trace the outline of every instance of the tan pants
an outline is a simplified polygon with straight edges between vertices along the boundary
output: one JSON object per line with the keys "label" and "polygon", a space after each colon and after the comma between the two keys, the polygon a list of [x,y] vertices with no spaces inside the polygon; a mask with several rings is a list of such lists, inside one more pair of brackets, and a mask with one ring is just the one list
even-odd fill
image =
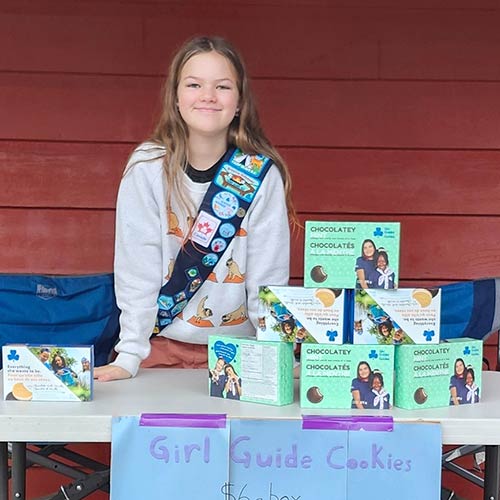
{"label": "tan pants", "polygon": [[178,341],[159,336],[151,338],[151,354],[141,364],[141,368],[208,368],[208,362],[207,345],[199,344],[191,344]]}

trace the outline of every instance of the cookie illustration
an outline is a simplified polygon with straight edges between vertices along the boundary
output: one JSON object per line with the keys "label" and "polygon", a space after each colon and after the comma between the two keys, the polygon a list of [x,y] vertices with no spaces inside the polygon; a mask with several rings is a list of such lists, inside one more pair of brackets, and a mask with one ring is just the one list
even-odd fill
{"label": "cookie illustration", "polygon": [[419,387],[415,392],[414,395],[414,399],[417,404],[424,404],[426,401],[428,396],[427,395],[423,387]]}
{"label": "cookie illustration", "polygon": [[23,383],[19,382],[15,384],[14,384],[12,388],[12,393],[13,397],[17,400],[26,401],[31,400],[33,395],[31,391],[25,387]]}
{"label": "cookie illustration", "polygon": [[323,397],[323,396],[320,390],[317,386],[314,386],[309,388],[306,394],[307,399],[312,403],[318,403],[322,401]]}
{"label": "cookie illustration", "polygon": [[324,307],[330,307],[334,305],[335,299],[336,298],[334,293],[331,289],[325,288],[319,288],[321,289],[317,289],[315,293],[315,297],[322,303]]}
{"label": "cookie illustration", "polygon": [[312,280],[317,283],[321,283],[325,281],[328,277],[327,273],[325,271],[321,265],[316,265],[318,266],[315,266],[311,269],[310,274]]}
{"label": "cookie illustration", "polygon": [[417,301],[422,308],[426,308],[430,305],[432,300],[432,296],[429,290],[425,289],[415,289],[412,293],[412,297]]}

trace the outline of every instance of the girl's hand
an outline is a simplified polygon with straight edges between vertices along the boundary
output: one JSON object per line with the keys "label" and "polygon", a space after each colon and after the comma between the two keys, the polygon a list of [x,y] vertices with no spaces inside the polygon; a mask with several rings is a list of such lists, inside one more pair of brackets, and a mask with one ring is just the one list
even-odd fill
{"label": "girl's hand", "polygon": [[95,379],[101,382],[105,382],[109,381],[126,379],[132,376],[127,370],[118,366],[108,364],[104,366],[95,368],[94,371],[94,379]]}

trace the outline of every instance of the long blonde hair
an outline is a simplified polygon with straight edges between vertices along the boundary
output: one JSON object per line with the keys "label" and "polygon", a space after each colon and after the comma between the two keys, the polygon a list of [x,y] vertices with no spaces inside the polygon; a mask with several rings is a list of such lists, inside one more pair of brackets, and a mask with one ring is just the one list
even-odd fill
{"label": "long blonde hair", "polygon": [[188,161],[187,155],[188,147],[188,128],[181,116],[177,106],[177,93],[181,72],[188,60],[195,55],[214,51],[223,56],[231,63],[236,73],[239,96],[239,112],[230,123],[228,131],[228,143],[232,144],[248,154],[262,154],[270,158],[279,169],[283,179],[287,205],[290,221],[295,223],[297,219],[291,198],[291,177],[286,164],[267,138],[261,126],[243,60],[234,47],[222,37],[203,37],[190,39],[178,50],[171,63],[168,75],[164,85],[162,113],[150,140],[166,149],[163,159],[163,168],[166,176],[167,194],[167,207],[171,207],[171,201],[175,193],[192,220],[195,208],[182,190],[182,177]]}

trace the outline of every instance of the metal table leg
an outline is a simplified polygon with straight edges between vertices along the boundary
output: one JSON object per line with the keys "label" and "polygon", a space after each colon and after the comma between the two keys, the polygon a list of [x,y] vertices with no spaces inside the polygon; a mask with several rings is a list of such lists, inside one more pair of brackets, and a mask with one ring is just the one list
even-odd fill
{"label": "metal table leg", "polygon": [[12,444],[11,476],[12,480],[11,484],[12,488],[12,498],[16,500],[26,500],[26,443],[21,443],[17,442]]}
{"label": "metal table leg", "polygon": [[485,447],[486,462],[485,463],[484,496],[483,495],[484,500],[500,500],[500,446],[490,445]]}
{"label": "metal table leg", "polygon": [[8,443],[4,442],[0,442],[0,500],[8,500]]}

